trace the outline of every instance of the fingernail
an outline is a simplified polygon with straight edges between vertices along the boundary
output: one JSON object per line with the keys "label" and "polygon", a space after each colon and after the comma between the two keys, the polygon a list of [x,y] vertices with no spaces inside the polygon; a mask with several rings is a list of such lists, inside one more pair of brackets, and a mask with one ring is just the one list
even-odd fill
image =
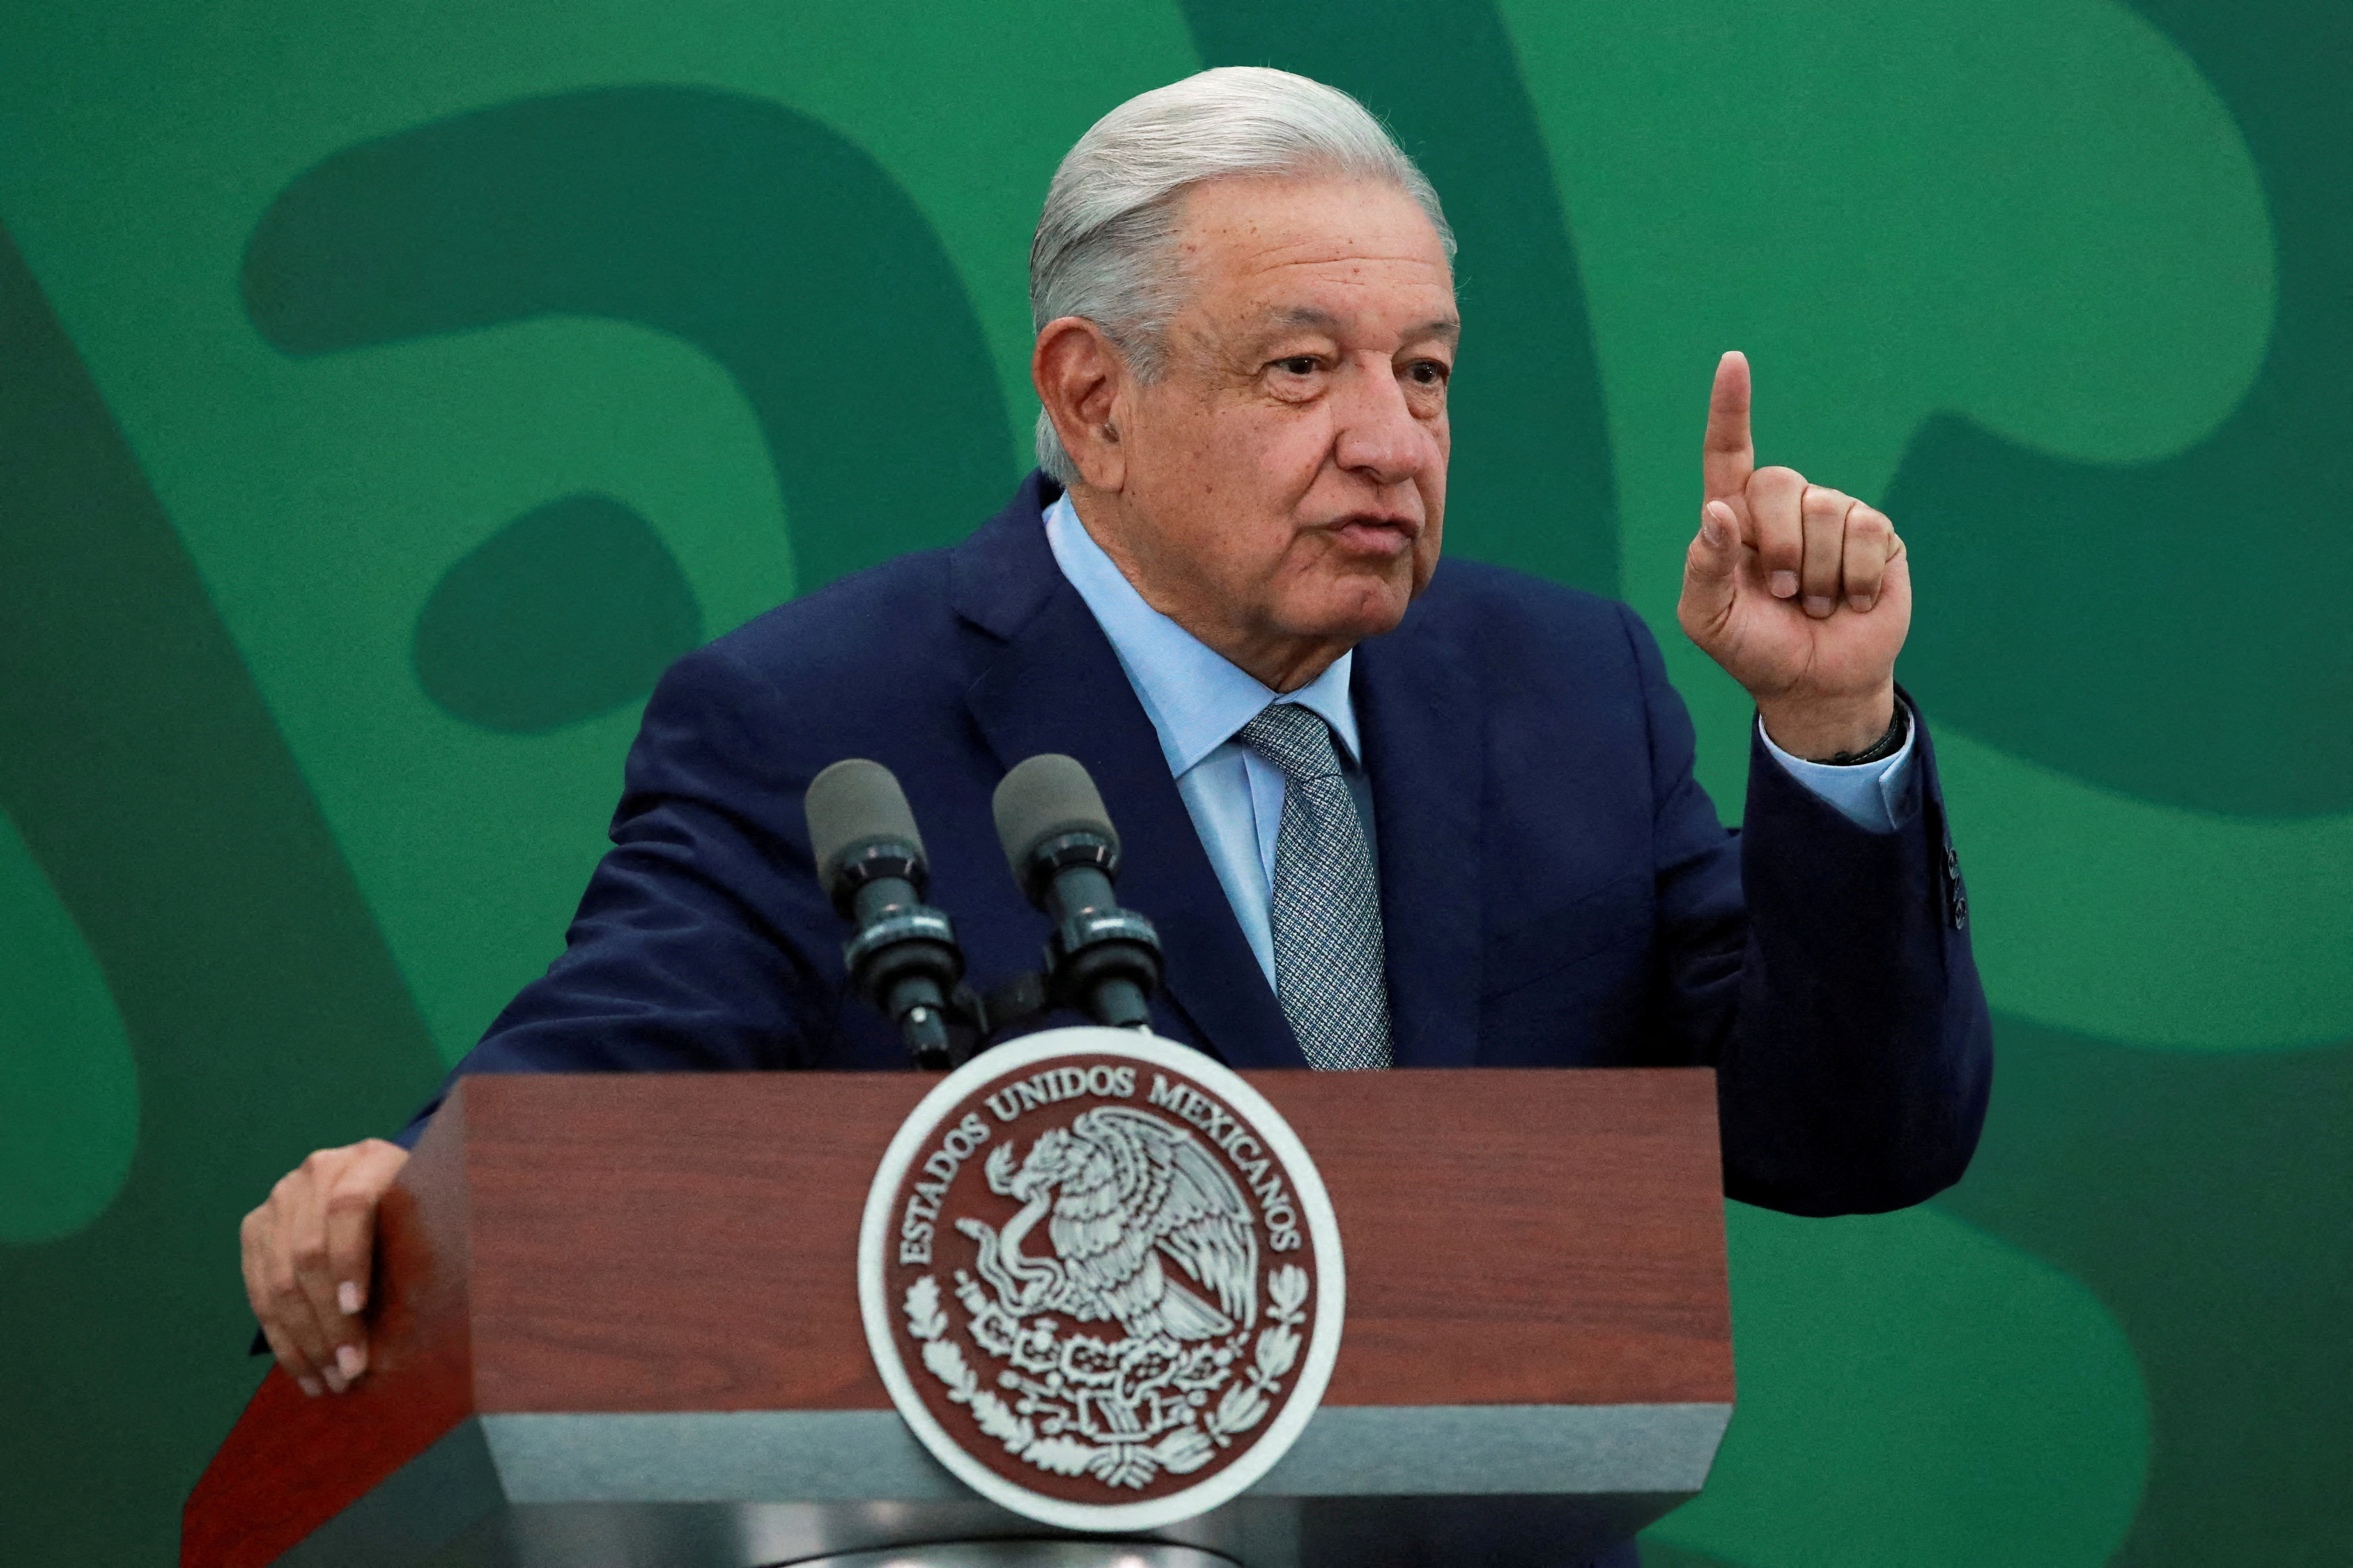
{"label": "fingernail", "polygon": [[1834,606],[1831,599],[1825,595],[1808,595],[1803,603],[1806,613],[1817,618],[1826,617],[1831,614]]}
{"label": "fingernail", "polygon": [[1870,611],[1875,603],[1874,596],[1860,594],[1850,595],[1849,602],[1851,607],[1859,613]]}
{"label": "fingernail", "polygon": [[322,1375],[328,1387],[335,1394],[339,1395],[345,1392],[349,1384],[339,1369],[332,1367],[322,1368]]}
{"label": "fingernail", "polygon": [[315,1398],[321,1396],[324,1390],[319,1380],[307,1376],[297,1379],[298,1384],[308,1396]]}
{"label": "fingernail", "polygon": [[1712,547],[1721,548],[1725,543],[1726,529],[1714,507],[1709,507],[1703,514],[1702,534]]}
{"label": "fingernail", "polygon": [[1778,571],[1771,574],[1768,580],[1769,589],[1774,597],[1786,599],[1795,595],[1799,588],[1799,582],[1796,573],[1788,571]]}
{"label": "fingernail", "polygon": [[355,1381],[366,1369],[366,1357],[363,1349],[354,1345],[346,1344],[338,1348],[336,1357],[339,1369],[347,1380]]}
{"label": "fingernail", "polygon": [[364,1304],[364,1298],[356,1282],[346,1281],[338,1285],[337,1299],[340,1310],[345,1315],[357,1315]]}

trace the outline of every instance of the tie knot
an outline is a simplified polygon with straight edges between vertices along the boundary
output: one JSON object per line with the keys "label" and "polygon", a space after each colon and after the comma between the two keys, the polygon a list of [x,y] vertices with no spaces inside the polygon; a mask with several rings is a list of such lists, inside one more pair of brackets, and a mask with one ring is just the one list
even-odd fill
{"label": "tie knot", "polygon": [[1282,772],[1288,783],[1298,784],[1340,774],[1340,763],[1330,727],[1321,716],[1300,704],[1285,702],[1269,705],[1237,732],[1236,739]]}

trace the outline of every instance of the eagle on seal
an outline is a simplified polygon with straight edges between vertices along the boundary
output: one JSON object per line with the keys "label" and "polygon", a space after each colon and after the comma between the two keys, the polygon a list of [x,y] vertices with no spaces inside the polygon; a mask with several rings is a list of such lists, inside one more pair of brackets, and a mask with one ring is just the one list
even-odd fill
{"label": "eagle on seal", "polygon": [[[999,1231],[967,1217],[956,1226],[978,1244],[977,1271],[1016,1317],[1057,1310],[1082,1322],[1114,1319],[1132,1337],[1144,1342],[1165,1335],[1181,1342],[1218,1338],[1255,1323],[1258,1256],[1252,1215],[1236,1181],[1192,1134],[1152,1114],[1123,1106],[1098,1106],[1039,1135],[1017,1170],[1013,1145],[999,1145],[985,1167],[991,1190],[1023,1202],[1023,1209]],[[1020,1244],[1049,1211],[1054,1259],[1025,1256]],[[1192,1286],[1170,1276],[1162,1260],[1173,1261]]]}

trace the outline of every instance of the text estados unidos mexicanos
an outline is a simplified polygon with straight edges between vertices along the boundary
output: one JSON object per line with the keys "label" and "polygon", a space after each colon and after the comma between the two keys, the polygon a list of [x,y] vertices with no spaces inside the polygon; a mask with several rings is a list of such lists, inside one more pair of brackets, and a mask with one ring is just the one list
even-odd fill
{"label": "text estados unidos mexicanos", "polygon": [[[1225,1154],[1260,1205],[1272,1252],[1291,1251],[1303,1247],[1296,1207],[1272,1157],[1241,1121],[1217,1101],[1187,1083],[1175,1083],[1155,1071],[1147,1099],[1199,1130],[1208,1142]],[[940,1208],[959,1169],[992,1135],[988,1122],[976,1110],[965,1113],[924,1159],[902,1211],[898,1262],[929,1267]],[[1099,1066],[1050,1068],[991,1093],[983,1103],[1000,1123],[1010,1123],[1029,1111],[1082,1095],[1102,1099],[1134,1099],[1136,1089],[1135,1069],[1130,1066]]]}

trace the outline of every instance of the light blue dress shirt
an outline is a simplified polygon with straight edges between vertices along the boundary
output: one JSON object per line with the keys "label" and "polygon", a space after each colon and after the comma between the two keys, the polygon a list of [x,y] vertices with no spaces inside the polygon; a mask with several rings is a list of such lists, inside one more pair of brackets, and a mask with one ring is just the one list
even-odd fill
{"label": "light blue dress shirt", "polygon": [[[1101,625],[1152,725],[1208,858],[1270,986],[1274,982],[1271,892],[1284,792],[1282,774],[1231,738],[1270,703],[1290,700],[1309,708],[1330,723],[1369,838],[1372,832],[1371,803],[1350,690],[1354,652],[1344,654],[1315,679],[1293,693],[1277,694],[1147,604],[1089,533],[1064,495],[1044,512],[1048,542],[1058,565]],[[1801,782],[1858,825],[1877,831],[1894,830],[1894,809],[1913,748],[1908,736],[1903,750],[1882,763],[1837,768],[1796,759],[1766,740],[1768,751]]]}

